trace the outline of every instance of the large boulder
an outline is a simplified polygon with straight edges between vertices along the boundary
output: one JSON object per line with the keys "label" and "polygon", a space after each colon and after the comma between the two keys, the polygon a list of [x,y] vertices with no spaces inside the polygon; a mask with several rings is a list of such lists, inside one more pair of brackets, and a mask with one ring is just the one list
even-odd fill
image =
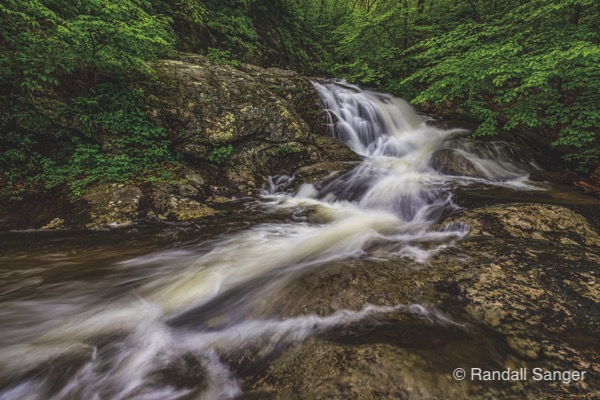
{"label": "large boulder", "polygon": [[155,96],[151,114],[156,117],[167,127],[175,142],[180,144],[213,145],[234,143],[254,138],[263,138],[278,143],[290,141],[306,141],[310,132],[306,124],[293,108],[282,99],[249,75],[230,66],[215,64],[200,56],[189,56],[178,60],[163,60],[154,65],[158,78],[149,85],[149,94]]}
{"label": "large boulder", "polygon": [[322,161],[351,161],[359,159],[344,144],[332,138],[321,136],[323,115],[318,96],[310,81],[294,72],[273,68],[265,69],[244,64],[238,69],[231,66],[216,64],[201,56],[183,55],[177,60],[164,60],[156,63],[157,79],[143,84],[152,101],[149,114],[160,124],[166,127],[177,150],[186,156],[190,162],[210,164],[219,166],[209,170],[208,180],[212,185],[229,187],[243,195],[252,194],[265,183],[268,175],[291,174],[299,167]]}
{"label": "large boulder", "polygon": [[465,309],[473,318],[484,323],[503,335],[509,347],[525,358],[531,360],[543,359],[570,365],[572,370],[586,370],[597,377],[600,372],[600,348],[597,341],[591,347],[581,338],[597,336],[600,331],[600,291],[598,285],[600,262],[600,236],[596,227],[590,225],[583,216],[563,207],[539,204],[515,204],[471,210],[451,218],[454,223],[460,221],[469,225],[471,230],[455,252],[444,251],[432,260],[433,266],[464,265],[455,273],[450,275],[438,285],[438,289],[457,296],[467,303]]}

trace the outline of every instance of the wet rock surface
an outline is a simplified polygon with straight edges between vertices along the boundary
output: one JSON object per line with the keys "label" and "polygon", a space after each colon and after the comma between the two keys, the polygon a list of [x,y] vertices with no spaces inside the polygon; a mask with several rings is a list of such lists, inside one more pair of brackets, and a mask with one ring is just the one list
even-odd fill
{"label": "wet rock surface", "polygon": [[471,229],[470,236],[489,236],[505,238],[527,239],[577,245],[600,246],[600,237],[597,232],[583,216],[576,213],[565,207],[555,205],[537,204],[501,204],[495,206],[465,211],[458,216],[451,218],[448,222],[456,221],[466,223]]}
{"label": "wet rock surface", "polygon": [[358,164],[355,162],[320,162],[308,166],[299,168],[295,174],[298,183],[304,183],[315,184],[324,180],[331,180],[336,178],[353,169]]}
{"label": "wet rock surface", "polygon": [[530,173],[529,178],[530,180],[538,182],[545,181],[554,183],[565,184],[570,184],[578,180],[578,174],[572,171],[557,172],[549,171],[535,170]]}
{"label": "wet rock surface", "polygon": [[485,174],[478,170],[473,163],[463,156],[450,149],[443,149],[436,152],[432,157],[432,166],[443,173],[450,175],[475,177],[476,178],[486,178]]}
{"label": "wet rock surface", "polygon": [[[344,310],[359,310],[368,304],[403,308],[358,323],[339,326],[302,343],[291,344],[267,357],[251,348],[229,360],[242,379],[245,399],[371,399],[530,398],[556,399],[571,398],[593,399],[599,394],[600,382],[600,251],[597,228],[591,225],[580,215],[564,207],[539,204],[513,204],[471,210],[450,218],[445,222],[470,224],[472,228],[466,238],[434,255],[425,266],[406,259],[351,260],[319,267],[292,278],[280,290],[281,294],[255,307],[255,317],[287,318],[314,314],[325,317]],[[528,368],[530,378],[526,381],[496,382],[459,382],[452,378],[452,371],[458,367],[494,370]],[[586,371],[586,379],[578,382],[534,381],[531,377],[532,369]],[[418,313],[410,312],[413,303],[425,307]]]}

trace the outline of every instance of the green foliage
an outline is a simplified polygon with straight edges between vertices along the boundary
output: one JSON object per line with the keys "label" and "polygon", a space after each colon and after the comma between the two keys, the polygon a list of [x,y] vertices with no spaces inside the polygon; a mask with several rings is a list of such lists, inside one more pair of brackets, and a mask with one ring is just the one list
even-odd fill
{"label": "green foliage", "polygon": [[221,50],[213,48],[209,48],[207,54],[207,58],[216,63],[226,65],[237,66],[241,65],[239,61],[232,59],[230,52],[227,50]]}
{"label": "green foliage", "polygon": [[205,25],[205,29],[212,39],[205,49],[208,50],[208,47],[220,48],[231,53],[236,60],[251,60],[258,47],[258,35],[249,15],[249,5],[250,1],[240,0],[208,0],[203,2],[206,9],[207,16]]}
{"label": "green foliage", "polygon": [[84,1],[52,0],[6,0],[0,6],[0,129],[8,134],[0,135],[0,192],[15,200],[27,192],[68,187],[76,195],[88,184],[98,181],[122,181],[143,173],[160,164],[174,159],[164,129],[151,123],[144,114],[144,93],[131,85],[136,78],[153,73],[146,62],[168,55],[175,41],[168,17],[156,12],[155,2],[148,0],[88,0]]}
{"label": "green foliage", "polygon": [[[498,128],[534,130],[550,137],[556,145],[573,147],[573,153],[567,158],[580,162],[581,169],[598,161],[598,150],[582,151],[577,149],[599,148],[600,105],[600,53],[598,28],[593,24],[600,16],[597,6],[591,1],[535,1],[515,6],[509,12],[484,22],[465,22],[443,35],[423,41],[413,48],[415,58],[423,67],[401,82],[400,87],[414,85],[423,89],[412,101],[418,104],[428,103],[442,106],[445,102],[466,110],[481,122],[476,135],[494,134]],[[581,7],[578,22],[573,22],[575,6]]]}
{"label": "green foliage", "polygon": [[164,163],[176,161],[169,149],[169,144],[164,129],[151,123],[144,114],[116,112],[103,114],[99,117],[100,123],[106,129],[105,146],[95,143],[83,142],[74,137],[74,149],[67,161],[60,165],[50,156],[45,156],[35,150],[35,143],[30,137],[11,134],[7,137],[15,146],[0,154],[0,164],[3,170],[2,181],[11,188],[14,196],[19,193],[17,189],[25,190],[42,185],[44,189],[52,189],[66,185],[74,195],[80,195],[83,189],[90,184],[98,181],[121,182],[143,175]]}
{"label": "green foliage", "polygon": [[230,144],[226,146],[221,146],[214,148],[208,156],[208,160],[218,165],[222,165],[226,163],[231,159],[233,152],[233,146]]}
{"label": "green foliage", "polygon": [[84,175],[83,186],[90,180],[99,180],[115,182],[126,180],[134,176],[142,174],[156,167],[162,163],[174,161],[174,157],[170,151],[164,128],[152,124],[143,113],[127,113],[119,111],[111,113],[106,113],[99,116],[99,123],[106,131],[108,136],[105,140],[105,149],[101,152],[100,146],[88,145],[78,145],[69,163],[66,167],[71,189],[80,173],[87,171]]}
{"label": "green foliage", "polygon": [[[600,9],[594,0],[467,1],[397,0],[106,0],[2,0],[0,10],[0,192],[14,200],[31,191],[54,189],[79,193],[90,183],[100,181],[120,181],[137,178],[170,179],[155,172],[159,166],[176,165],[177,157],[170,149],[166,131],[149,120],[145,113],[145,95],[134,83],[153,74],[148,62],[171,54],[176,44],[181,49],[201,52],[215,62],[235,66],[242,62],[290,68],[309,74],[336,76],[399,94],[417,104],[468,116],[480,122],[474,135],[493,135],[501,129],[532,132],[554,143],[583,171],[600,162],[600,66],[599,33]],[[216,146],[207,158],[220,166],[231,159],[233,146]],[[290,155],[298,150],[289,144],[278,147],[277,154]]]}
{"label": "green foliage", "polygon": [[102,75],[127,76],[149,70],[145,62],[165,55],[173,44],[173,35],[169,25],[170,20],[161,15],[153,15],[151,2],[147,0],[117,0],[113,1],[93,0],[74,2],[63,0],[6,0],[0,7],[0,22],[2,26],[2,55],[6,62],[1,64],[0,76],[4,79],[13,78],[20,87],[36,92],[47,86],[56,86],[77,80],[95,83]]}

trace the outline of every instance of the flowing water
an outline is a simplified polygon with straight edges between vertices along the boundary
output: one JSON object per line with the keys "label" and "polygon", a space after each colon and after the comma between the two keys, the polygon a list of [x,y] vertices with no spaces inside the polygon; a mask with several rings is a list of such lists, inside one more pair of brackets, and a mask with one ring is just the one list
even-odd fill
{"label": "flowing water", "polygon": [[[542,190],[526,179],[533,164],[505,143],[475,144],[462,138],[464,131],[438,129],[401,99],[343,84],[315,84],[329,115],[329,133],[340,139],[364,159],[356,168],[336,179],[287,191],[293,177],[273,177],[260,202],[234,206],[242,211],[208,221],[217,228],[196,225],[151,227],[144,226],[94,233],[17,232],[3,235],[0,299],[0,399],[233,399],[243,391],[235,371],[227,362],[227,356],[253,343],[273,349],[333,331],[341,325],[366,325],[373,317],[399,313],[447,329],[461,325],[431,304],[364,305],[360,310],[342,310],[326,316],[308,315],[285,318],[264,315],[257,317],[256,309],[296,277],[329,264],[355,259],[406,259],[420,263],[464,237],[468,228],[460,225],[438,226],[439,221],[459,207],[452,201],[455,189],[477,185],[505,190]],[[448,147],[472,162],[485,178],[473,178],[441,174],[431,165],[434,152]]]}

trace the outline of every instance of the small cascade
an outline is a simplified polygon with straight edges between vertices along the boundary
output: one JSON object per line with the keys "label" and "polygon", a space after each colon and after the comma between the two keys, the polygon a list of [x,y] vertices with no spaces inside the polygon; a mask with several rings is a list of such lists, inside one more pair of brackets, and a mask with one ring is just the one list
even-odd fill
{"label": "small cascade", "polygon": [[[66,399],[79,398],[142,399],[230,399],[240,395],[240,384],[224,360],[225,356],[259,340],[267,347],[296,342],[339,326],[359,323],[374,316],[400,312],[443,327],[455,323],[429,304],[399,304],[392,307],[377,307],[365,303],[363,310],[342,310],[325,317],[308,315],[291,318],[253,318],[252,310],[284,291],[288,282],[312,269],[353,258],[390,259],[405,258],[424,265],[432,255],[463,237],[467,230],[461,225],[438,226],[443,217],[457,207],[452,200],[452,185],[474,183],[530,188],[526,180],[528,160],[515,160],[515,150],[500,144],[479,145],[455,138],[464,131],[432,127],[407,102],[393,96],[363,90],[347,84],[314,84],[329,115],[330,134],[343,141],[364,159],[354,170],[321,185],[302,185],[294,194],[284,190],[293,178],[286,175],[270,179],[261,204],[269,210],[290,213],[286,222],[266,223],[195,246],[159,252],[131,259],[114,267],[120,271],[140,271],[121,283],[123,290],[115,293],[114,286],[76,284],[48,298],[33,297],[3,302],[0,312],[2,323],[0,342],[0,399]],[[470,161],[486,178],[445,175],[431,165],[436,151],[450,149]],[[195,377],[190,385],[173,385],[172,370]]]}

